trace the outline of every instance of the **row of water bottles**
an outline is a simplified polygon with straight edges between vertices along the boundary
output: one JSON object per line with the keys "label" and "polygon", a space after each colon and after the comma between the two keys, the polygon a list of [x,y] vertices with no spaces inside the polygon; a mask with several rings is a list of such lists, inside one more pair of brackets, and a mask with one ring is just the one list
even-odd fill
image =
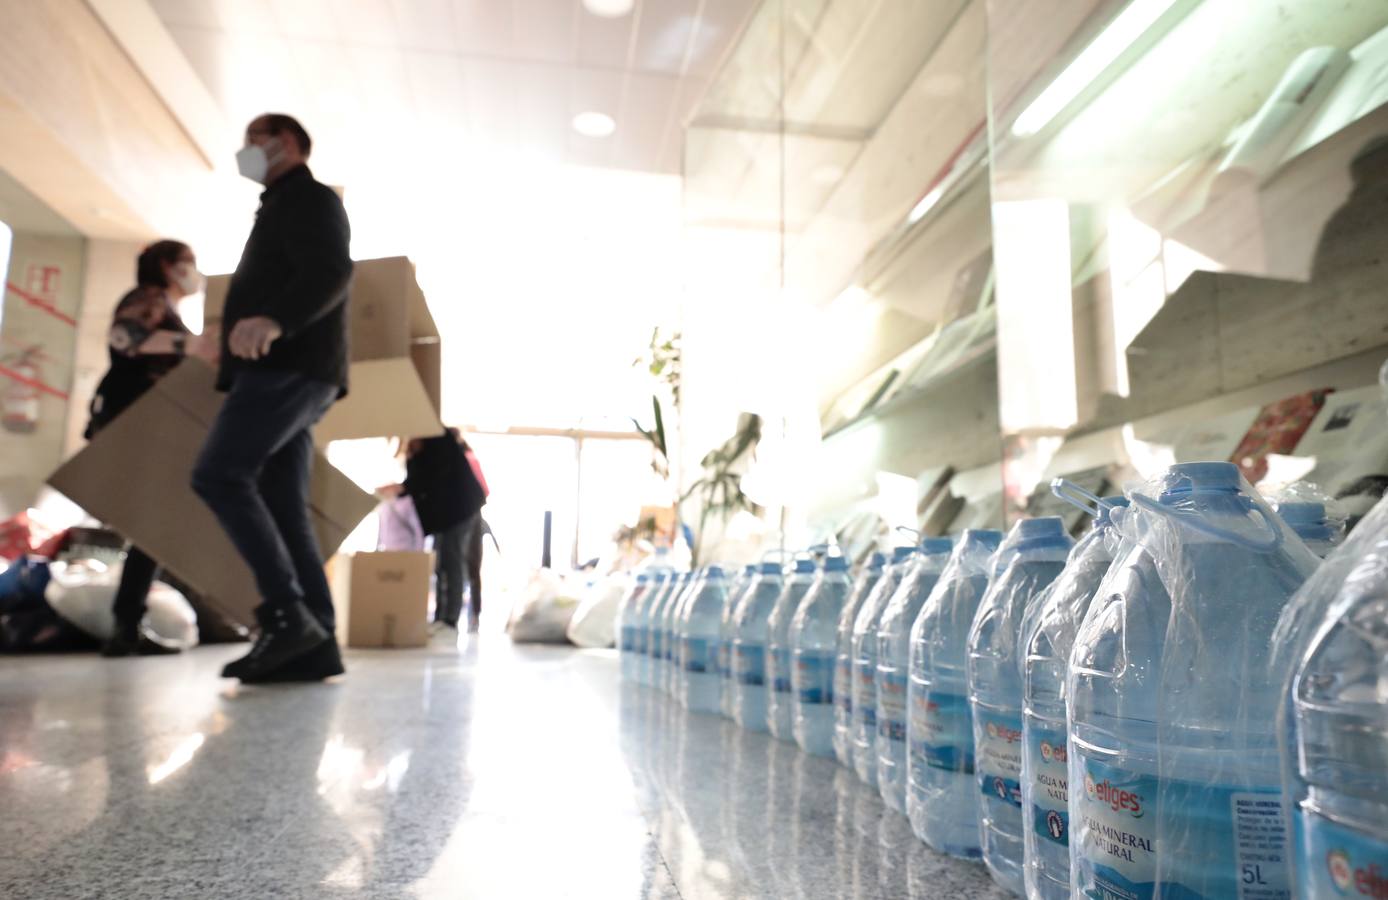
{"label": "row of water bottles", "polygon": [[908,820],[918,837],[942,853],[982,860],[999,885],[1032,898],[1239,898],[1388,897],[1388,510],[1381,505],[1329,559],[1337,534],[1319,503],[1268,504],[1229,463],[1177,465],[1123,497],[1098,499],[1058,482],[1057,492],[1093,513],[1094,527],[1076,544],[1058,517],[1021,520],[1007,533],[968,529],[954,539],[930,538],[864,562],[854,579],[842,557],[763,563],[730,576],[717,566],[694,573],[653,572],[639,579],[620,611],[620,645],[625,678],[667,691],[693,711],[719,714],[847,765]]}

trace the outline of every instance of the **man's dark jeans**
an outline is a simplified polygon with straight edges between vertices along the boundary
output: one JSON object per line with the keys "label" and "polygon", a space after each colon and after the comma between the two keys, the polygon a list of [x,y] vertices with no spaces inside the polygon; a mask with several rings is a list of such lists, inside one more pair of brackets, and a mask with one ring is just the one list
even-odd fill
{"label": "man's dark jeans", "polygon": [[309,486],[314,450],[310,428],[319,420],[339,394],[336,386],[292,372],[264,370],[239,371],[194,468],[192,487],[207,504],[253,572],[262,601],[271,608],[301,601],[331,633],[334,623],[333,605],[309,511]]}

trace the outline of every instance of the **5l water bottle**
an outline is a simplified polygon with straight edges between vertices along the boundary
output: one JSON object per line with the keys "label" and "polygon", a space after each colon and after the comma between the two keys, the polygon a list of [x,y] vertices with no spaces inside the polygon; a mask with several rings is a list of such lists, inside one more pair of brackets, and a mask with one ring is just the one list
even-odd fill
{"label": "5l water bottle", "polygon": [[682,696],[683,686],[683,672],[680,655],[682,635],[682,626],[688,605],[697,594],[708,574],[707,567],[695,571],[673,604],[667,609],[665,627],[667,638],[665,646],[666,665],[663,672],[662,690],[675,700]]}
{"label": "5l water bottle", "polygon": [[1015,554],[1000,575],[992,580],[976,614],[968,640],[968,686],[975,738],[975,758],[983,858],[995,881],[1018,894],[1024,893],[1024,837],[1021,784],[1023,708],[1021,641],[1022,622],[1029,604],[1060,575],[1073,544],[1060,517],[1044,517],[1019,521],[1012,529],[1001,553],[1011,549]]}
{"label": "5l water bottle", "polygon": [[835,705],[834,753],[839,762],[849,768],[853,767],[851,746],[853,679],[853,629],[859,611],[882,576],[886,560],[883,554],[874,552],[862,566],[843,610],[837,627],[835,676],[833,689]]}
{"label": "5l water bottle", "polygon": [[1297,501],[1276,504],[1276,510],[1297,535],[1316,556],[1323,559],[1333,551],[1339,542],[1341,534],[1338,528],[1328,520],[1325,504],[1319,502]]}
{"label": "5l water bottle", "polygon": [[1341,584],[1325,586],[1334,592],[1291,682],[1291,713],[1285,720],[1284,768],[1293,828],[1296,895],[1305,900],[1324,897],[1388,897],[1388,499],[1384,499],[1359,523],[1346,545],[1327,565],[1352,565]]}
{"label": "5l water bottle", "polygon": [[998,530],[964,530],[936,587],[928,597],[910,632],[907,741],[909,758],[907,811],[914,833],[937,851],[964,858],[980,857],[972,720],[967,693],[966,644],[969,630],[989,583],[990,565],[1004,538]]}
{"label": "5l water bottle", "polygon": [[634,630],[633,640],[637,662],[635,676],[638,683],[649,686],[651,682],[651,653],[652,631],[651,627],[652,611],[664,592],[673,572],[666,570],[653,570],[648,575],[647,589],[637,604],[632,618]]}
{"label": "5l water bottle", "polygon": [[951,556],[954,543],[948,538],[927,538],[921,542],[920,549],[905,577],[884,610],[878,625],[876,743],[879,792],[888,806],[901,814],[906,815],[907,767],[906,742],[910,644],[910,633],[927,599],[938,583]]}
{"label": "5l water bottle", "polygon": [[682,612],[680,658],[682,672],[682,704],[692,712],[717,713],[721,711],[722,680],[718,672],[718,658],[723,617],[728,598],[728,583],[722,568],[711,565]]}
{"label": "5l water bottle", "polygon": [[640,573],[635,578],[633,583],[619,604],[615,623],[620,659],[620,673],[622,680],[634,683],[639,682],[641,662],[639,647],[640,617],[639,611],[641,602],[649,590],[651,577],[648,573]]}
{"label": "5l water bottle", "polygon": [[783,578],[780,563],[764,562],[759,565],[757,574],[740,600],[734,613],[733,652],[734,685],[733,692],[733,717],[737,724],[750,731],[767,732],[768,689],[766,683],[770,617],[783,590]]}
{"label": "5l water bottle", "polygon": [[663,649],[664,637],[662,626],[664,613],[672,599],[678,592],[686,574],[676,572],[668,575],[659,593],[653,595],[647,619],[647,659],[645,669],[645,682],[649,687],[658,688],[661,683],[661,670],[663,663]]}
{"label": "5l water bottle", "polygon": [[1229,463],[1175,465],[1153,482],[1129,493],[1133,506],[1121,518],[1125,546],[1104,581],[1077,636],[1068,675],[1069,764],[1072,884],[1080,895],[1265,900],[1290,896],[1277,743],[1273,728],[1284,694],[1269,669],[1274,629],[1288,600],[1319,562]]}
{"label": "5l water bottle", "polygon": [[790,626],[795,613],[816,579],[816,566],[812,559],[797,559],[772,612],[768,624],[767,665],[767,725],[771,734],[781,740],[793,742],[794,699],[791,682],[793,655],[790,639]]}
{"label": "5l water bottle", "polygon": [[733,718],[733,707],[735,676],[733,661],[733,647],[735,635],[735,613],[756,574],[758,567],[754,564],[748,564],[730,588],[720,628],[719,655],[719,676],[722,683],[722,692],[721,713],[728,718]]}
{"label": "5l water bottle", "polygon": [[657,612],[651,628],[657,633],[655,661],[656,665],[653,671],[653,687],[665,692],[670,681],[675,636],[673,628],[673,620],[679,605],[696,576],[694,571],[678,575]]}
{"label": "5l water bottle", "polygon": [[916,546],[894,548],[891,563],[862,605],[853,626],[852,645],[853,663],[852,726],[849,745],[854,770],[863,781],[873,787],[877,785],[876,735],[877,731],[877,634],[881,617],[907,573],[913,556],[919,551]]}
{"label": "5l water bottle", "polygon": [[853,588],[847,561],[844,557],[835,555],[826,558],[823,571],[803,600],[792,618],[789,634],[793,657],[792,676],[792,693],[795,698],[793,732],[796,743],[808,754],[823,756],[833,756],[834,712],[833,688],[837,642],[837,625]]}
{"label": "5l water bottle", "polygon": [[[1113,525],[1112,510],[1129,505],[1122,496],[1102,499],[1093,507],[1084,507],[1094,515],[1094,526],[1074,547],[1060,576],[1027,611],[1022,628],[1024,697],[1023,718],[1022,798],[1025,834],[1025,887],[1028,900],[1067,900],[1070,896],[1069,810],[1065,686],[1068,662],[1075,638],[1093,599],[1116,554],[1120,538]],[[1063,499],[1074,486],[1060,481],[1055,490]]]}

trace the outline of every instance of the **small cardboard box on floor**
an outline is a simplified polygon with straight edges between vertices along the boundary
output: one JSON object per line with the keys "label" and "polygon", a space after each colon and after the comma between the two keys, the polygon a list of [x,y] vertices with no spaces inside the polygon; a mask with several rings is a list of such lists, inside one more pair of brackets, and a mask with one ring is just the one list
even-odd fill
{"label": "small cardboard box on floor", "polygon": [[329,573],[337,616],[338,641],[351,648],[404,648],[426,646],[428,639],[428,607],[430,583],[433,568],[432,553],[407,551],[359,553],[334,557],[330,564]]}
{"label": "small cardboard box on floor", "polygon": [[[441,349],[438,332],[416,278],[413,263],[405,256],[355,261],[350,303],[350,395],[333,407],[315,429],[315,440],[321,446],[333,440],[394,436],[431,436],[441,433]],[[231,275],[209,277],[206,292],[205,319],[209,327],[219,325]]]}
{"label": "small cardboard box on floor", "polygon": [[[215,391],[213,369],[198,360],[188,358],[96,436],[93,441],[50,476],[49,484],[139,547],[202,596],[205,601],[235,623],[250,626],[259,598],[251,573],[207,507],[190,489],[191,471],[224,396]],[[333,554],[361,520],[374,509],[377,501],[329,463],[321,453],[315,453],[310,490],[310,506],[320,549],[325,557]]]}

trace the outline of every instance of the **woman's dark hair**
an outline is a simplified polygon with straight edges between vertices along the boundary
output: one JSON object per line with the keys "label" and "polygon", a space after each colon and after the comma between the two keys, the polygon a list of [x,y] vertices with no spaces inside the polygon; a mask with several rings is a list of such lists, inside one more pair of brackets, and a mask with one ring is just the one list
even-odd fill
{"label": "woman's dark hair", "polygon": [[161,240],[145,248],[138,257],[136,276],[138,286],[166,289],[171,288],[163,265],[175,265],[183,255],[192,253],[191,249],[187,244],[174,240]]}

